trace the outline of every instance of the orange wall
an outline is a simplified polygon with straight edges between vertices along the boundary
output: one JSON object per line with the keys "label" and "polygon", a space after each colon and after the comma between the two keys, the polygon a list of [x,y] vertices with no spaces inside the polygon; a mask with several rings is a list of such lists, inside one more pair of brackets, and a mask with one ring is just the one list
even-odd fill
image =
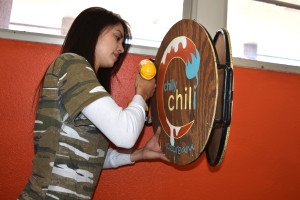
{"label": "orange wall", "polygon": [[[209,167],[204,153],[195,163],[185,166],[179,166],[158,162],[145,162],[112,170],[103,170],[95,195],[95,199],[111,200],[116,199],[144,199],[148,200],[157,199],[259,199],[300,199],[299,187],[300,183],[300,119],[299,115],[300,111],[300,75],[234,67],[234,96],[233,115],[231,129],[227,151],[221,166],[216,168]],[[0,78],[1,82],[0,97],[0,153],[0,193],[1,199],[15,199],[22,190],[31,171],[33,152],[33,135],[34,113],[32,109],[32,105],[35,89],[46,68],[59,52],[60,46],[0,39]],[[134,94],[134,78],[138,72],[137,67],[140,60],[149,57],[129,54],[123,67],[114,81],[113,87],[114,91],[113,95],[118,103],[124,107]],[[151,127],[145,129],[137,145],[142,146],[154,133]]]}

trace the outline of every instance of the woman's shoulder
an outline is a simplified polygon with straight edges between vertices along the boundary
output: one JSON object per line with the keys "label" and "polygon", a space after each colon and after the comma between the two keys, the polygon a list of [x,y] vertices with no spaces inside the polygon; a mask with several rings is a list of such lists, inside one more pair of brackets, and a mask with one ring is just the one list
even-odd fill
{"label": "woman's shoulder", "polygon": [[48,69],[48,72],[50,72],[54,74],[63,73],[64,73],[68,70],[72,69],[73,70],[81,69],[83,66],[84,68],[87,66],[92,69],[88,61],[83,57],[77,54],[73,53],[64,53],[57,56]]}
{"label": "woman's shoulder", "polygon": [[74,53],[62,53],[64,54],[60,54],[56,59],[59,59],[67,61],[72,60],[83,60],[87,62],[85,58],[84,57]]}
{"label": "woman's shoulder", "polygon": [[56,57],[52,64],[53,65],[60,68],[60,67],[77,64],[77,65],[81,65],[79,64],[86,66],[86,65],[90,66],[90,64],[84,57],[74,53],[63,53]]}

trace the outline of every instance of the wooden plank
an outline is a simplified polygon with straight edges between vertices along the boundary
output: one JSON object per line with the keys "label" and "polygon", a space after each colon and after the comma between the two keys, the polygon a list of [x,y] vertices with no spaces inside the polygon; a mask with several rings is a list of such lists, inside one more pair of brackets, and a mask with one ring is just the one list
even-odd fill
{"label": "wooden plank", "polygon": [[[230,89],[230,84],[233,85],[233,73],[231,49],[229,33],[226,29],[220,29],[216,34],[213,41],[216,51],[217,62],[219,66],[218,73],[218,83],[219,93],[217,101],[217,107],[215,119],[215,123],[206,149],[206,156],[208,161],[211,166],[216,166],[220,165],[224,157],[227,146],[229,136],[230,128],[230,123],[232,110],[232,86]],[[226,80],[225,75],[226,72],[228,76],[228,70],[231,70],[232,74],[232,80],[229,80],[229,76]],[[227,118],[228,115],[230,118]]]}

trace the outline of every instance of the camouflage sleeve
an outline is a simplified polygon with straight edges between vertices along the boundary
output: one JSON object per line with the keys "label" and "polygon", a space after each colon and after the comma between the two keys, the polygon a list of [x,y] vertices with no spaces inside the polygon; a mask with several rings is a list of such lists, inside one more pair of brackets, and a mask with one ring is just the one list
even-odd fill
{"label": "camouflage sleeve", "polygon": [[73,54],[67,54],[72,57],[65,60],[64,64],[63,64],[59,73],[59,81],[58,85],[61,98],[61,102],[65,108],[72,120],[81,112],[81,110],[85,107],[94,101],[100,98],[105,96],[109,96],[109,93],[107,93],[103,86],[101,86],[98,80],[94,71],[90,65],[83,57]]}

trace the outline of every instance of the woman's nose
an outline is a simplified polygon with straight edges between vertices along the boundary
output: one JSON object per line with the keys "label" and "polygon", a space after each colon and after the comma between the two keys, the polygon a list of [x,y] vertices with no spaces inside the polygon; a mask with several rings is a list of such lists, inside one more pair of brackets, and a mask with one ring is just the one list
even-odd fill
{"label": "woman's nose", "polygon": [[124,52],[124,48],[122,44],[121,43],[118,47],[118,51],[119,53],[123,53]]}

